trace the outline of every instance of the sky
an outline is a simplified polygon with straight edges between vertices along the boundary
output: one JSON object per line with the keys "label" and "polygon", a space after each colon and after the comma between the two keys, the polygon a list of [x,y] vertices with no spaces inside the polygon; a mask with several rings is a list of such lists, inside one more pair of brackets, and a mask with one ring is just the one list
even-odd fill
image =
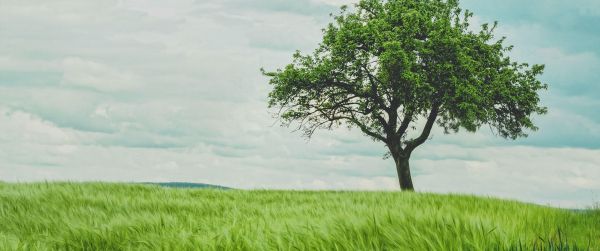
{"label": "sky", "polygon": [[[294,50],[310,53],[321,40],[321,31],[331,20],[328,13],[337,12],[340,5],[356,2],[349,0],[108,0],[104,1],[78,0],[0,0],[0,180],[8,182],[58,181],[163,182],[171,181],[209,183],[244,189],[305,189],[398,190],[394,161],[384,158],[385,146],[369,139],[356,130],[320,131],[309,141],[290,128],[281,128],[267,107],[268,79],[261,75],[260,68],[274,70],[289,63]],[[515,46],[511,56],[519,62],[546,64],[546,70],[541,79],[550,86],[541,96],[550,113],[534,118],[540,130],[523,139],[509,141],[496,137],[484,126],[479,132],[446,135],[440,130],[434,130],[432,139],[415,151],[411,163],[416,190],[425,192],[477,194],[569,208],[591,206],[600,201],[600,27],[600,2],[593,0],[480,1],[463,0],[460,5],[474,12],[473,26],[498,20],[497,35]]]}

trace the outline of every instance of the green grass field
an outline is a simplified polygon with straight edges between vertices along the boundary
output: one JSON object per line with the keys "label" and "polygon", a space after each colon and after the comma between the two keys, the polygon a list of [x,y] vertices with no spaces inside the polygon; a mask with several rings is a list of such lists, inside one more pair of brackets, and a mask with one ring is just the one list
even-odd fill
{"label": "green grass field", "polygon": [[0,250],[289,250],[600,250],[600,211],[570,211],[517,202],[469,196],[390,192],[309,192],[182,189],[162,188],[157,186],[95,183],[58,183],[18,184],[0,183]]}

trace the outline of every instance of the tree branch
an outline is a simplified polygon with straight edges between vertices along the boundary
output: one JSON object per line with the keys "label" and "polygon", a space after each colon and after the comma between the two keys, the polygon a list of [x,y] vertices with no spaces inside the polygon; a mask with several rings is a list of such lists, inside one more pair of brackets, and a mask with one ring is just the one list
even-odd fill
{"label": "tree branch", "polygon": [[369,130],[367,126],[362,123],[355,118],[351,117],[353,118],[348,118],[348,120],[360,128],[362,132],[368,135],[385,143],[387,143],[387,142],[386,138],[379,134],[373,132]]}
{"label": "tree branch", "polygon": [[370,88],[371,93],[370,97],[374,99],[381,109],[385,110],[387,113],[390,109],[386,106],[384,101],[381,96],[378,95],[378,92],[376,82],[380,82],[378,83],[383,84],[380,80],[370,73],[369,69],[365,66],[364,65],[362,66],[366,73],[369,79],[369,84],[370,82],[371,90]]}
{"label": "tree branch", "polygon": [[397,131],[397,136],[398,134],[401,138],[403,134],[404,135],[409,126],[413,116],[414,111],[412,110],[411,110],[406,114],[405,114],[400,126]]}
{"label": "tree branch", "polygon": [[438,103],[434,103],[431,110],[426,123],[422,132],[420,136],[407,142],[407,145],[405,149],[406,151],[411,152],[417,147],[424,143],[427,139],[429,137],[430,133],[438,114],[440,105]]}

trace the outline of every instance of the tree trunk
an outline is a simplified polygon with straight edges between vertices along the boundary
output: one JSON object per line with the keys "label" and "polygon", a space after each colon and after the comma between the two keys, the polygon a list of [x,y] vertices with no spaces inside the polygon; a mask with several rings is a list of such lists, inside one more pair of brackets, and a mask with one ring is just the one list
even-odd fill
{"label": "tree trunk", "polygon": [[407,191],[411,192],[414,191],[414,188],[410,171],[409,160],[410,156],[396,156],[394,157],[396,164],[396,166],[399,182],[400,187],[402,191]]}

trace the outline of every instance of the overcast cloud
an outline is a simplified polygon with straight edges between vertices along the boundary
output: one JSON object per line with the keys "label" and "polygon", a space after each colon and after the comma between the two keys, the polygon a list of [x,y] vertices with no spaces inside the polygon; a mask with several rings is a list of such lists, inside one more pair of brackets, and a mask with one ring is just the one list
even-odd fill
{"label": "overcast cloud", "polygon": [[[75,181],[179,181],[211,183],[239,188],[261,188],[387,190],[398,189],[393,161],[382,159],[385,148],[354,131],[319,132],[310,142],[288,129],[278,127],[266,106],[269,81],[258,72],[260,68],[275,69],[289,62],[294,51],[311,52],[320,40],[321,30],[330,20],[328,14],[353,1],[337,0],[242,0],[162,1],[0,0],[0,181],[70,180]],[[514,57],[521,61],[547,64],[544,80],[551,86],[543,95],[543,102],[549,106],[549,115],[536,118],[541,130],[511,143],[495,137],[485,128],[475,134],[444,135],[436,130],[432,140],[418,149],[412,161],[417,189],[422,191],[468,193],[496,196],[564,207],[584,207],[600,201],[600,29],[600,5],[597,1],[581,0],[572,2],[541,0],[524,3],[520,1],[487,1],[465,0],[462,5],[476,13],[476,23],[500,21],[498,33],[508,37],[508,42],[515,45]]]}

